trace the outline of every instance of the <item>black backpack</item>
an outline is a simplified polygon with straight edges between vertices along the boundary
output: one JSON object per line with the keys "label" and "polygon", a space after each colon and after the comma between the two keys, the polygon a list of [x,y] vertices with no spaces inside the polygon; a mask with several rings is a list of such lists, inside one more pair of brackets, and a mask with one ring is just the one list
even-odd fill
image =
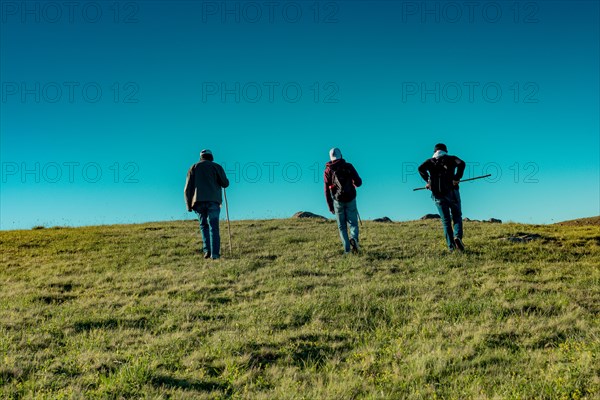
{"label": "black backpack", "polygon": [[353,175],[351,170],[347,165],[343,165],[339,169],[333,170],[332,168],[332,181],[333,185],[332,190],[332,196],[336,201],[343,202],[348,202],[353,200],[356,196],[356,190],[353,183]]}
{"label": "black backpack", "polygon": [[432,194],[437,197],[442,196],[454,189],[453,180],[455,175],[454,174],[455,165],[453,165],[451,157],[447,156],[443,156],[437,159],[433,158],[432,161],[433,167],[431,171],[430,171],[431,187]]}

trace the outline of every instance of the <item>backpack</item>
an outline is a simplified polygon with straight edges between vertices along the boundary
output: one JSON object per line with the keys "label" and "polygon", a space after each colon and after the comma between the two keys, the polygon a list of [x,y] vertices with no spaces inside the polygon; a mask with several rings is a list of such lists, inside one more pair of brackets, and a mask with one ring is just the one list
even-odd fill
{"label": "backpack", "polygon": [[453,181],[454,177],[454,171],[455,167],[452,163],[451,157],[447,156],[443,156],[437,159],[433,158],[432,161],[433,167],[430,172],[431,188],[432,193],[435,197],[442,196],[454,189]]}
{"label": "backpack", "polygon": [[356,196],[356,190],[354,186],[352,174],[351,170],[346,165],[342,165],[340,169],[334,170],[332,168],[332,181],[333,185],[332,190],[332,196],[336,201],[343,202],[348,202],[353,200]]}

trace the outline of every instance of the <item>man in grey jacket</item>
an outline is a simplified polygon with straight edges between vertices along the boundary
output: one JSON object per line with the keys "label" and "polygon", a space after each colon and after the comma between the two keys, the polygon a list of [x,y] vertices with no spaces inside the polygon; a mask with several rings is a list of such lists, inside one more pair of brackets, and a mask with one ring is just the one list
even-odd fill
{"label": "man in grey jacket", "polygon": [[211,151],[207,149],[201,151],[200,156],[200,161],[192,166],[188,172],[184,191],[186,204],[188,212],[195,211],[199,219],[203,245],[204,258],[209,258],[216,259],[220,258],[220,245],[219,222],[220,209],[222,201],[222,188],[227,188],[229,183],[224,170],[220,165],[215,162]]}

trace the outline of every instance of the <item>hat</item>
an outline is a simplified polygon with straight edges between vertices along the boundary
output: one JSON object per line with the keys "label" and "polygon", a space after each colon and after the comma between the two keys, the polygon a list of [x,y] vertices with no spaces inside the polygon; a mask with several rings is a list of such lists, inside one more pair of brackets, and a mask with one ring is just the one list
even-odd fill
{"label": "hat", "polygon": [[213,161],[214,160],[213,155],[211,150],[205,149],[200,152],[200,159],[203,160]]}
{"label": "hat", "polygon": [[330,160],[332,161],[343,158],[342,157],[341,150],[338,148],[332,148],[329,152]]}
{"label": "hat", "polygon": [[448,151],[446,145],[442,143],[437,143],[434,148],[434,152],[439,151],[437,150],[441,150],[445,152],[447,152]]}

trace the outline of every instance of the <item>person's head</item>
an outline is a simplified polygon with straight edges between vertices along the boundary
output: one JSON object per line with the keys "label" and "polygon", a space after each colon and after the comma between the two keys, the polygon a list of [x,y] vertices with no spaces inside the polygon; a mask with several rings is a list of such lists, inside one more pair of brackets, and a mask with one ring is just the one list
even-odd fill
{"label": "person's head", "polygon": [[442,143],[437,143],[434,148],[434,152],[436,152],[440,150],[446,152],[448,152],[446,145]]}
{"label": "person's head", "polygon": [[341,150],[339,148],[333,147],[335,148],[330,149],[329,154],[331,162],[342,158]]}
{"label": "person's head", "polygon": [[214,159],[212,152],[208,149],[205,149],[200,152],[200,159],[202,160],[213,161]]}

